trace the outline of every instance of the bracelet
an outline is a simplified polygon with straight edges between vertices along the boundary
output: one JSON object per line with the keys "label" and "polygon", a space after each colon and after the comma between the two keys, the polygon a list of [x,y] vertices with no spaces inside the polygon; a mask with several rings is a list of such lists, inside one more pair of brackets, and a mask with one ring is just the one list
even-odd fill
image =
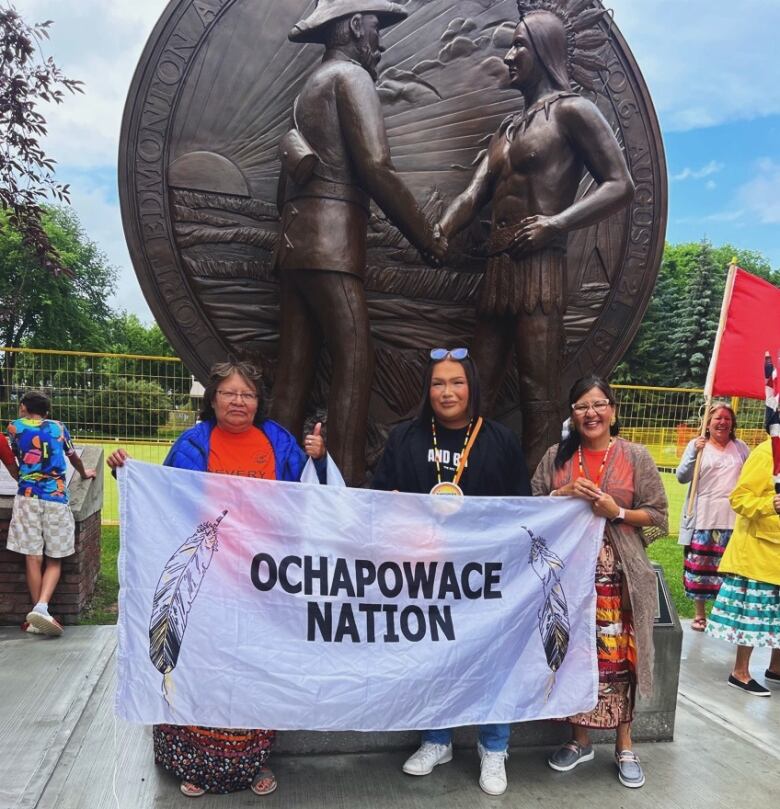
{"label": "bracelet", "polygon": [[559,490],[555,489],[551,491],[549,496],[557,496]]}

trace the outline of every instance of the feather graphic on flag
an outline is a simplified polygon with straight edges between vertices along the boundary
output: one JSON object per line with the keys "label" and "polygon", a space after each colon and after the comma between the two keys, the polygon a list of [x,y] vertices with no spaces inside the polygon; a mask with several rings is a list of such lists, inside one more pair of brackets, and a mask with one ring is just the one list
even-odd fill
{"label": "feather graphic on flag", "polygon": [[224,510],[213,522],[207,521],[199,524],[195,532],[175,552],[166,563],[157,585],[153,599],[149,630],[150,647],[149,654],[152,663],[159,672],[164,675],[163,692],[167,702],[171,686],[170,675],[177,663],[190,610],[197,596],[205,574],[218,547],[217,528],[228,512]]}
{"label": "feather graphic on flag", "polygon": [[[764,363],[765,389],[765,403],[766,407],[765,422],[766,431],[770,435],[773,458],[773,480],[776,493],[780,493],[780,379],[778,375],[778,369],[773,365],[770,353],[766,351]],[[777,361],[780,365],[780,356]]]}
{"label": "feather graphic on flag", "polygon": [[555,680],[556,673],[562,664],[568,651],[570,636],[570,624],[566,598],[560,579],[559,573],[564,567],[562,560],[548,548],[545,540],[541,537],[536,537],[530,530],[526,529],[531,537],[531,548],[529,556],[529,563],[542,584],[544,598],[538,612],[538,623],[547,661],[551,674],[546,687],[545,698],[549,699]]}

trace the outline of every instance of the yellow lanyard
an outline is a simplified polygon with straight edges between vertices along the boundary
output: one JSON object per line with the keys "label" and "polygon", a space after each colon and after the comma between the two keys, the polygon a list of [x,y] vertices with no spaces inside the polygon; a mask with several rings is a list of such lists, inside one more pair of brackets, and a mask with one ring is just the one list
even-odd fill
{"label": "yellow lanyard", "polygon": [[[470,451],[484,420],[480,416],[477,420],[473,435],[471,435],[473,420],[469,422],[464,441],[463,449],[461,452],[459,462],[452,481],[456,486],[459,482],[465,468]],[[435,422],[433,417],[431,421],[431,426],[433,445],[437,474],[437,484],[441,483],[442,479],[440,461],[440,454],[438,449]]]}

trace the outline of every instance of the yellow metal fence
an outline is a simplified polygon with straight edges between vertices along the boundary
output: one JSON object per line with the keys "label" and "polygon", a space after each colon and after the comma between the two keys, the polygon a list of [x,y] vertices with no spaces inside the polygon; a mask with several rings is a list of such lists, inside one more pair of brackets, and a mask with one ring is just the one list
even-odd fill
{"label": "yellow metal fence", "polygon": [[[52,399],[52,416],[66,423],[77,443],[102,445],[106,455],[121,445],[140,460],[159,464],[176,436],[195,422],[199,400],[193,396],[193,377],[178,358],[7,348],[0,347],[0,424],[17,417],[18,401],[26,389],[41,389]],[[647,446],[662,472],[670,502],[670,531],[676,532],[685,489],[675,481],[673,472],[688,441],[698,433],[703,405],[703,393],[700,389],[616,386],[623,436]],[[740,437],[752,447],[767,437],[763,429],[763,402],[736,399],[728,401],[737,412]],[[118,502],[115,481],[107,475],[103,514],[104,523],[115,523],[118,519]]]}
{"label": "yellow metal fence", "polygon": [[[32,388],[41,390],[52,399],[51,416],[66,424],[77,443],[102,445],[106,455],[121,445],[139,460],[158,463],[163,459],[174,438],[186,428],[195,423],[198,400],[190,396],[193,379],[179,358],[24,349],[0,348],[0,422],[3,426],[18,415],[18,402],[24,392]],[[103,521],[110,524],[118,522],[118,495],[114,478],[106,475]]]}

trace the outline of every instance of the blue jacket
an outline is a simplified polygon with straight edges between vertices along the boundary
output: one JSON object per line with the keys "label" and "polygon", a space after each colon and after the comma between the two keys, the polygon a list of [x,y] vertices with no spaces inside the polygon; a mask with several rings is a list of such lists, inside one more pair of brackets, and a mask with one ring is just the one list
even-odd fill
{"label": "blue jacket", "polygon": [[[215,420],[200,422],[180,435],[171,448],[163,463],[167,466],[194,471],[207,471],[211,433],[216,424]],[[282,481],[298,481],[308,458],[298,445],[292,434],[275,422],[266,418],[259,426],[270,442],[274,453],[276,479]],[[325,458],[314,463],[321,482],[325,481]]]}

